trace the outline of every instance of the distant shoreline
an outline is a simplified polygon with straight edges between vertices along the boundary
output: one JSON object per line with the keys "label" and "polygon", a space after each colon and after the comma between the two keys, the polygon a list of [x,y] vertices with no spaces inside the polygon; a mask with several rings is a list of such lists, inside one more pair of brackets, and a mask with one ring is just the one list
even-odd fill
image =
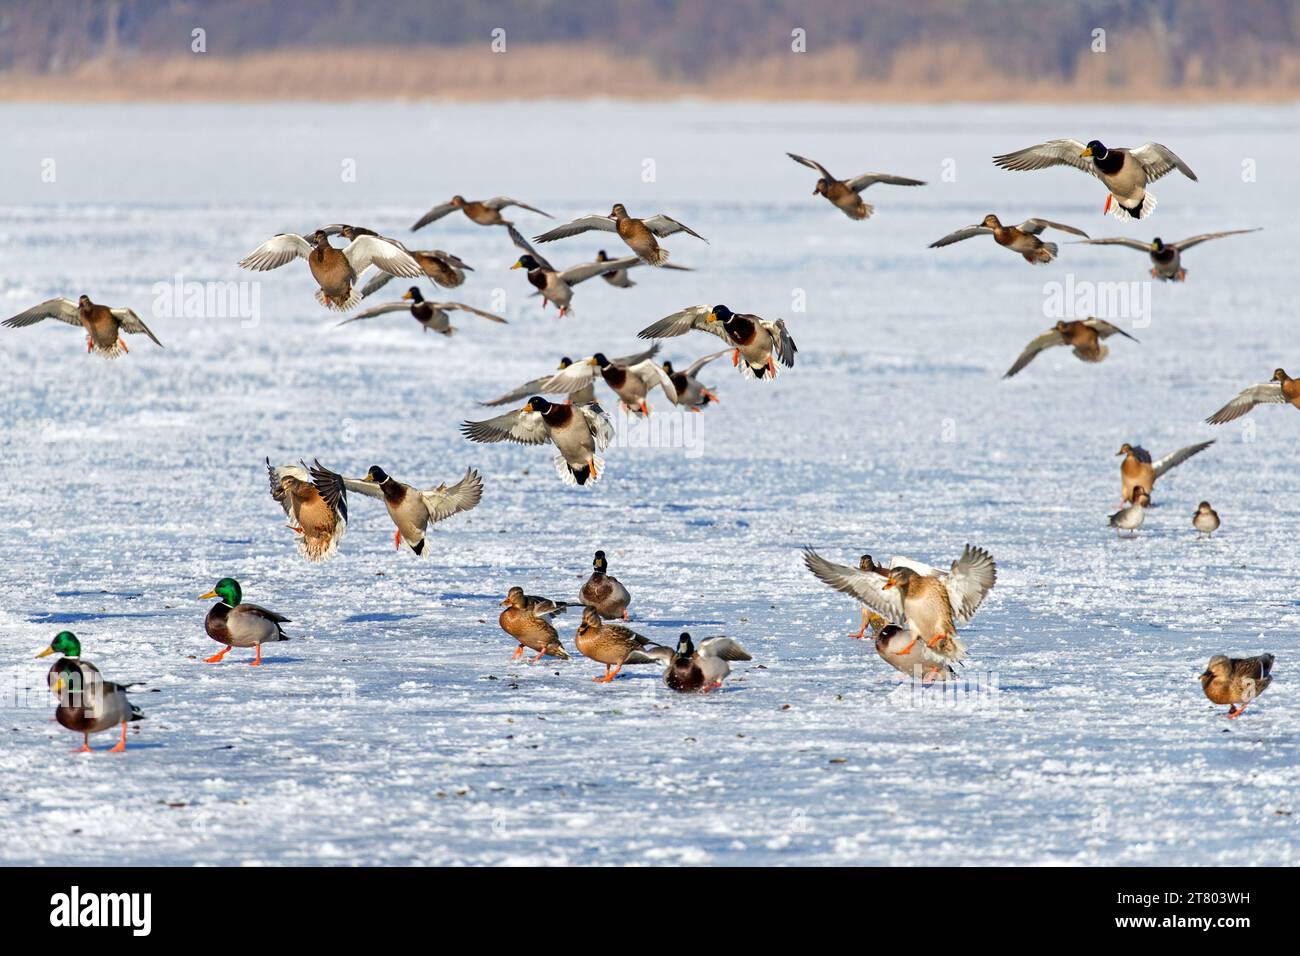
{"label": "distant shoreline", "polygon": [[1119,53],[1107,54],[1070,80],[1030,80],[991,68],[970,51],[928,47],[900,53],[884,75],[864,77],[857,51],[844,47],[817,54],[770,56],[718,71],[699,81],[660,76],[648,60],[621,58],[603,49],[568,45],[539,45],[497,54],[478,48],[391,48],[286,50],[238,57],[197,54],[178,57],[129,57],[89,59],[69,72],[38,74],[11,71],[0,73],[0,101],[64,103],[157,102],[489,102],[535,100],[798,102],[905,104],[1044,103],[1149,104],[1286,103],[1300,102],[1300,59],[1268,74],[1272,82],[1234,85],[1208,76],[1204,82],[1169,85],[1159,81],[1160,71],[1146,59],[1127,60]]}

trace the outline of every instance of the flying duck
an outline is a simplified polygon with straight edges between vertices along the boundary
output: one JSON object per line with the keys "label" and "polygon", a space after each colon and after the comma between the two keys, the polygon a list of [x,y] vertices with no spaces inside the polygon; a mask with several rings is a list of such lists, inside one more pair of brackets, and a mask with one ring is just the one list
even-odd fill
{"label": "flying duck", "polygon": [[1003,169],[1017,171],[1036,170],[1059,165],[1070,166],[1095,176],[1108,188],[1108,194],[1103,212],[1109,212],[1121,220],[1140,219],[1150,215],[1156,204],[1156,198],[1146,190],[1147,185],[1176,169],[1195,182],[1197,176],[1177,155],[1161,144],[1150,142],[1136,148],[1108,148],[1095,138],[1086,144],[1072,139],[1057,139],[992,158],[994,164]]}
{"label": "flying duck", "polygon": [[1040,218],[1027,219],[1017,226],[1004,226],[995,214],[987,214],[981,224],[964,227],[930,244],[929,248],[938,248],[979,235],[992,235],[996,243],[1020,254],[1029,264],[1046,264],[1054,260],[1059,250],[1058,244],[1041,241],[1038,237],[1047,227],[1088,238],[1086,233],[1074,227]]}
{"label": "flying duck", "polygon": [[1176,466],[1214,444],[1213,440],[1181,448],[1153,462],[1150,453],[1140,446],[1135,446],[1125,442],[1115,456],[1123,456],[1124,460],[1121,464],[1122,492],[1122,502],[1131,502],[1134,489],[1140,487],[1150,494],[1157,479]]}
{"label": "flying duck", "polygon": [[638,337],[644,339],[660,339],[682,335],[692,330],[704,331],[723,339],[733,350],[733,366],[739,366],[745,377],[755,379],[776,377],[776,361],[788,368],[793,367],[797,346],[787,330],[783,319],[768,321],[756,315],[734,313],[725,305],[697,305],[672,314],[652,324],[638,333]]}
{"label": "flying duck", "polygon": [[470,440],[482,443],[507,441],[531,445],[550,443],[556,446],[555,466],[562,480],[569,484],[585,485],[596,482],[604,468],[603,453],[614,437],[612,424],[599,405],[554,404],[539,396],[532,396],[523,407],[494,418],[482,421],[467,421],[462,424],[462,433]]}
{"label": "flying duck", "polygon": [[418,287],[412,286],[403,296],[401,301],[387,303],[369,308],[339,322],[339,326],[355,321],[368,319],[395,312],[408,312],[423,328],[425,332],[432,331],[448,336],[458,331],[450,322],[449,311],[463,311],[499,323],[506,324],[507,320],[494,314],[457,302],[441,302],[425,300]]}
{"label": "flying duck", "polygon": [[5,327],[18,328],[29,326],[48,318],[58,320],[74,326],[79,325],[85,330],[87,337],[87,353],[93,351],[106,358],[114,358],[129,351],[120,333],[144,334],[158,346],[162,344],[134,311],[128,308],[113,308],[93,303],[87,295],[81,294],[76,302],[63,297],[56,297],[9,318],[2,323]]}
{"label": "flying duck", "polygon": [[271,496],[283,509],[293,531],[297,534],[300,553],[310,561],[320,562],[336,553],[347,524],[347,503],[346,488],[342,476],[326,468],[316,459],[310,469],[305,464],[272,466],[268,457],[266,461]]}
{"label": "flying duck", "polygon": [[511,226],[511,222],[502,217],[501,210],[513,206],[536,213],[548,218],[553,218],[550,214],[510,197],[500,196],[481,201],[467,201],[460,195],[454,195],[450,201],[435,206],[418,219],[411,227],[413,232],[459,209],[464,215],[476,224],[486,226],[500,225]]}
{"label": "flying duck", "polygon": [[527,279],[543,299],[543,310],[548,301],[558,306],[560,318],[573,311],[571,304],[574,285],[601,274],[611,266],[624,270],[643,264],[643,260],[636,256],[629,256],[621,259],[580,264],[561,271],[556,269],[527,242],[513,227],[509,227],[508,232],[513,242],[523,253],[510,269],[526,269]]}
{"label": "flying duck", "polygon": [[589,388],[598,376],[618,395],[622,408],[638,416],[648,415],[651,409],[646,400],[650,392],[657,387],[662,387],[669,400],[676,403],[677,394],[670,376],[650,358],[633,365],[620,365],[610,361],[603,353],[597,353],[591,357],[572,364],[558,372],[538,390],[546,393],[567,394],[580,393]]}
{"label": "flying duck", "polygon": [[274,270],[298,258],[306,260],[313,277],[319,286],[315,296],[321,304],[333,310],[344,311],[354,307],[361,301],[362,295],[354,286],[359,276],[371,265],[394,276],[417,278],[424,276],[423,270],[401,245],[360,228],[346,227],[356,236],[342,249],[333,247],[329,240],[331,226],[313,231],[311,241],[298,234],[279,234],[265,242],[238,263],[240,267],[256,271]]}
{"label": "flying duck", "polygon": [[1115,237],[1081,240],[1079,244],[1118,245],[1148,253],[1152,263],[1151,276],[1162,281],[1185,281],[1186,272],[1181,265],[1181,253],[1201,243],[1223,237],[1260,231],[1260,227],[1202,234],[1173,243],[1166,244],[1158,236],[1148,243],[1129,238]]}
{"label": "flying duck", "polygon": [[[475,270],[457,257],[441,250],[406,250],[412,258],[420,267],[426,276],[440,286],[448,288],[459,287],[465,280],[465,272]],[[368,297],[388,283],[394,276],[382,271],[377,271],[367,282],[361,292],[363,298]]]}
{"label": "flying duck", "polygon": [[[477,403],[483,406],[490,407],[498,406],[521,400],[529,396],[545,392],[543,386],[551,382],[554,377],[554,372],[530,381],[495,399]],[[636,354],[614,358],[612,364],[622,366],[633,366],[652,357],[658,353],[660,346],[656,343],[651,348]],[[569,403],[581,405],[595,403],[595,380],[593,379],[584,387],[569,394]],[[560,372],[575,364],[568,356],[562,358],[558,366]]]}
{"label": "flying duck", "polygon": [[882,173],[868,173],[843,181],[837,179],[821,164],[801,156],[787,152],[787,156],[796,162],[819,172],[819,177],[812,195],[820,195],[851,219],[864,220],[872,215],[875,208],[862,200],[860,193],[871,185],[878,183],[900,186],[917,186],[926,185],[923,181]]}
{"label": "flying duck", "polygon": [[1251,386],[1241,392],[1227,404],[1206,419],[1207,423],[1222,424],[1232,421],[1246,414],[1259,404],[1288,404],[1300,410],[1300,379],[1291,378],[1283,369],[1277,368],[1269,382]]}
{"label": "flying duck", "polygon": [[1108,347],[1101,344],[1101,340],[1117,334],[1136,342],[1135,338],[1109,322],[1089,316],[1086,320],[1074,321],[1057,321],[1052,329],[1039,335],[1028,344],[1010,369],[1004,374],[1004,378],[1012,377],[1025,368],[1042,351],[1055,346],[1070,346],[1075,356],[1083,362],[1100,363],[1109,353]]}
{"label": "flying duck", "polygon": [[704,366],[734,350],[727,348],[704,356],[694,362],[684,371],[677,371],[670,361],[663,362],[661,367],[671,381],[677,393],[676,404],[697,413],[710,402],[718,403],[719,399],[713,391],[705,386],[697,378]]}
{"label": "flying duck", "polygon": [[707,243],[706,239],[680,222],[663,214],[642,220],[630,217],[623,203],[615,203],[607,217],[596,214],[582,217],[533,238],[538,242],[548,242],[593,230],[614,232],[642,259],[653,266],[662,266],[668,261],[668,252],[660,247],[656,240],[680,232],[684,232]]}
{"label": "flying duck", "polygon": [[[609,271],[601,273],[602,278],[610,285],[619,288],[631,288],[637,284],[628,277],[627,270],[632,266],[615,266],[624,259],[611,259],[604,250],[600,249],[597,254],[595,262],[605,264]],[[665,262],[661,268],[682,271],[694,271],[689,267]],[[636,264],[641,264],[645,261],[636,256]]]}
{"label": "flying duck", "polygon": [[395,528],[395,548],[400,549],[403,539],[416,555],[423,555],[426,541],[425,534],[428,527],[456,514],[471,510],[479,504],[483,490],[482,478],[475,469],[469,468],[461,480],[449,486],[445,483],[426,491],[398,482],[377,465],[370,467],[363,479],[342,479],[348,490],[383,500]]}

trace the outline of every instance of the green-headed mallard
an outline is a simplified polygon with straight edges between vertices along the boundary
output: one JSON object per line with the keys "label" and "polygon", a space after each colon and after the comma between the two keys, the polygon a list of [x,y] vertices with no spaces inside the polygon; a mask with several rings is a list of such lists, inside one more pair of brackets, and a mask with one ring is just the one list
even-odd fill
{"label": "green-headed mallard", "polygon": [[93,351],[106,358],[114,358],[129,351],[120,333],[144,334],[158,346],[162,344],[134,311],[128,308],[114,308],[93,303],[89,297],[83,293],[76,302],[63,297],[55,297],[3,321],[3,327],[22,328],[50,318],[83,328],[87,336],[87,353]]}
{"label": "green-headed mallard", "polygon": [[675,403],[679,406],[697,413],[711,402],[716,404],[720,402],[716,394],[698,380],[698,375],[704,366],[734,350],[727,348],[704,356],[694,362],[685,370],[677,370],[670,361],[663,362],[661,367],[672,383],[677,394]]}
{"label": "green-headed mallard", "polygon": [[281,505],[293,531],[297,534],[300,552],[310,561],[321,561],[333,555],[337,549],[347,525],[347,506],[346,489],[342,476],[327,469],[317,459],[309,470],[305,463],[273,466],[266,458],[271,497]]}
{"label": "green-headed mallard", "polygon": [[919,644],[920,652],[918,662],[926,666],[958,662],[965,656],[965,646],[958,637],[955,623],[969,621],[996,582],[996,565],[989,552],[968,544],[947,573],[908,561],[885,569],[872,564],[869,570],[836,564],[821,557],[811,548],[804,548],[805,566],[826,585],[854,597],[893,624],[907,624],[913,640],[897,651],[903,655],[913,653]]}
{"label": "green-headed mallard", "polygon": [[596,214],[585,216],[534,237],[536,242],[548,242],[590,231],[603,231],[616,233],[639,257],[653,266],[665,266],[669,256],[668,252],[659,245],[656,237],[663,238],[681,231],[707,242],[703,237],[677,220],[662,214],[642,220],[628,216],[626,207],[621,203],[615,203],[607,216]]}
{"label": "green-headed mallard", "polygon": [[614,437],[612,424],[599,405],[554,404],[535,394],[523,407],[488,420],[462,422],[461,430],[467,439],[480,443],[511,442],[530,445],[553,443],[558,451],[554,460],[557,473],[565,483],[585,486],[598,480],[604,468],[603,453]]}
{"label": "green-headed mallard", "polygon": [[708,692],[719,687],[730,672],[729,662],[748,661],[753,658],[739,642],[729,637],[721,636],[705,639],[697,647],[688,632],[681,632],[676,650],[656,645],[649,650],[648,656],[667,664],[663,677],[666,686],[677,692]]}
{"label": "green-headed mallard", "polygon": [[1300,379],[1291,378],[1283,369],[1277,368],[1269,382],[1250,386],[1241,392],[1227,404],[1206,419],[1207,423],[1222,424],[1235,420],[1246,414],[1256,406],[1262,404],[1285,404],[1300,409]]}
{"label": "green-headed mallard", "polygon": [[469,468],[461,480],[450,486],[445,483],[424,491],[397,481],[387,474],[383,468],[376,465],[370,467],[364,479],[343,479],[348,490],[383,500],[395,528],[395,547],[399,550],[403,539],[414,553],[422,556],[425,546],[425,533],[429,526],[477,506],[482,496],[483,480],[476,470]]}
{"label": "green-headed mallard", "polygon": [[80,660],[81,646],[73,632],[62,631],[37,658],[56,653],[63,655],[49,670],[47,680],[51,690],[59,701],[55,714],[57,722],[68,729],[83,734],[83,745],[79,752],[89,752],[88,735],[121,726],[121,737],[109,752],[125,751],[127,723],[144,719],[144,713],[128,700],[126,691],[129,687],[104,680],[96,667],[88,661]]}
{"label": "green-headed mallard", "polygon": [[1057,244],[1040,240],[1038,236],[1047,228],[1052,228],[1088,238],[1086,233],[1074,227],[1040,218],[1030,218],[1016,226],[1005,226],[995,214],[987,214],[980,224],[964,227],[930,244],[929,248],[938,248],[981,235],[992,235],[997,244],[1021,255],[1029,264],[1047,264],[1054,260],[1060,250]]}
{"label": "green-headed mallard", "polygon": [[593,572],[581,588],[579,598],[581,603],[596,610],[603,618],[628,618],[627,609],[630,602],[630,594],[624,585],[616,578],[606,573],[609,568],[604,550],[596,550],[593,562]]}
{"label": "green-headed mallard", "polygon": [[209,637],[226,646],[222,651],[204,660],[208,663],[220,662],[232,647],[256,647],[256,657],[248,664],[255,666],[262,664],[261,647],[263,643],[290,640],[280,626],[291,619],[256,605],[243,603],[240,584],[232,578],[222,578],[210,592],[201,595],[199,599],[219,598],[218,602],[211,607],[205,618],[205,630]]}
{"label": "green-headed mallard", "polygon": [[610,360],[601,352],[572,364],[551,377],[539,390],[543,392],[571,395],[586,393],[598,377],[616,393],[623,409],[637,416],[646,416],[651,411],[646,398],[654,388],[661,387],[671,402],[676,402],[677,394],[671,379],[661,367],[649,358],[628,366]]}
{"label": "green-headed mallard", "polygon": [[1134,488],[1141,487],[1149,494],[1153,489],[1155,481],[1176,466],[1214,444],[1212,440],[1181,448],[1153,462],[1151,455],[1142,447],[1125,442],[1115,456],[1125,458],[1121,464],[1122,502],[1131,502]]}
{"label": "green-headed mallard", "polygon": [[569,606],[564,602],[558,602],[542,597],[526,595],[521,587],[513,586],[509,590],[506,598],[499,603],[506,608],[499,616],[500,627],[520,643],[511,659],[518,659],[523,653],[525,646],[539,652],[528,662],[533,664],[547,654],[568,661],[569,656],[562,646],[557,632],[549,618],[563,613]]}
{"label": "green-headed mallard", "polygon": [[[465,280],[465,271],[475,271],[460,258],[442,250],[413,250],[407,249],[408,253],[420,267],[426,276],[440,286],[448,288],[458,288]],[[367,282],[361,292],[363,298],[370,296],[384,286],[393,278],[391,274],[378,270]]]}
{"label": "green-headed mallard", "polygon": [[1121,535],[1123,531],[1129,531],[1129,537],[1136,537],[1137,531],[1144,522],[1146,509],[1150,507],[1150,495],[1144,487],[1137,485],[1131,490],[1131,501],[1109,516],[1108,524],[1116,529],[1117,537]]}
{"label": "green-headed mallard", "polygon": [[1236,718],[1250,702],[1264,692],[1271,683],[1275,657],[1272,653],[1241,659],[1230,658],[1225,655],[1216,655],[1211,658],[1206,669],[1199,677],[1205,694],[1213,703],[1232,705],[1226,715],[1230,719]]}
{"label": "green-headed mallard", "polygon": [[1057,139],[992,158],[994,164],[1003,169],[1014,171],[1031,171],[1059,165],[1069,166],[1097,177],[1109,191],[1103,210],[1122,220],[1140,219],[1150,215],[1156,204],[1155,196],[1146,190],[1147,185],[1176,169],[1195,182],[1197,176],[1176,154],[1161,144],[1149,142],[1137,148],[1109,148],[1095,138],[1086,144],[1072,139]]}
{"label": "green-headed mallard", "polygon": [[[495,399],[477,403],[486,407],[494,407],[522,400],[533,395],[546,393],[545,385],[552,382],[555,377],[553,372],[532,380]],[[570,404],[585,405],[596,403],[594,378],[586,386],[568,394]],[[633,366],[652,357],[658,353],[660,346],[656,344],[649,349],[632,355],[617,357],[611,360],[614,365]],[[561,358],[558,370],[563,371],[576,363],[570,358],[566,356]]]}
{"label": "green-headed mallard", "polygon": [[371,265],[394,276],[413,278],[423,277],[424,271],[400,244],[363,229],[347,227],[357,237],[341,250],[330,245],[328,228],[316,229],[309,240],[298,234],[279,234],[265,242],[238,263],[240,267],[256,271],[274,270],[298,258],[305,259],[319,288],[315,294],[318,301],[328,308],[343,311],[353,308],[361,301],[361,293],[354,286],[360,276]]}
{"label": "green-headed mallard", "polygon": [[797,346],[787,330],[783,319],[768,321],[756,315],[734,313],[725,305],[696,305],[669,315],[640,331],[637,336],[644,339],[660,339],[682,335],[692,330],[703,331],[717,336],[729,345],[733,352],[733,366],[739,366],[745,377],[754,379],[775,378],[777,361],[788,368],[793,367]]}
{"label": "green-headed mallard", "polygon": [[1193,526],[1198,533],[1198,539],[1201,535],[1210,536],[1220,527],[1220,519],[1218,514],[1208,501],[1201,501],[1192,517]]}
{"label": "green-headed mallard", "polygon": [[624,665],[654,663],[661,659],[649,652],[654,650],[669,651],[622,625],[606,622],[597,610],[589,606],[584,608],[582,620],[576,632],[575,645],[584,656],[605,665],[604,677],[595,677],[592,681],[606,683],[615,679]]}
{"label": "green-headed mallard", "polygon": [[435,206],[418,219],[411,227],[413,232],[458,210],[476,224],[486,226],[500,225],[511,226],[511,222],[502,217],[501,210],[513,206],[537,213],[548,218],[553,218],[550,214],[513,198],[500,196],[481,201],[466,200],[460,195],[455,195],[447,202]]}
{"label": "green-headed mallard", "polygon": [[1074,356],[1084,362],[1099,363],[1108,355],[1108,347],[1101,344],[1101,340],[1117,334],[1136,342],[1136,338],[1109,322],[1091,316],[1084,320],[1072,321],[1057,321],[1052,329],[1038,336],[1027,345],[1010,369],[1004,374],[1004,378],[1012,377],[1025,368],[1041,352],[1051,347],[1068,346],[1072,348]]}
{"label": "green-headed mallard", "polygon": [[1082,240],[1080,244],[1107,245],[1118,245],[1148,253],[1152,265],[1149,275],[1161,281],[1185,281],[1186,273],[1181,264],[1181,253],[1201,243],[1219,238],[1259,231],[1259,228],[1200,234],[1174,243],[1164,243],[1158,236],[1148,243],[1126,237],[1112,237]]}
{"label": "green-headed mallard", "polygon": [[494,314],[459,302],[425,300],[418,287],[413,286],[402,296],[402,300],[371,307],[339,322],[339,326],[355,321],[369,319],[396,312],[407,312],[423,327],[425,332],[432,331],[450,336],[458,330],[450,322],[449,312],[463,311],[504,325],[508,320]]}
{"label": "green-headed mallard", "polygon": [[822,196],[849,218],[855,220],[864,220],[872,215],[874,208],[863,201],[860,192],[876,183],[901,186],[917,186],[926,185],[923,181],[882,173],[867,173],[848,180],[838,180],[827,169],[817,162],[795,154],[787,152],[787,156],[796,162],[817,171],[820,175],[812,194]]}
{"label": "green-headed mallard", "polygon": [[561,318],[574,312],[572,306],[573,286],[598,275],[607,274],[610,269],[618,270],[625,275],[627,270],[644,264],[644,260],[636,256],[630,256],[614,260],[601,260],[576,265],[563,270],[558,270],[529,244],[513,227],[509,227],[508,232],[513,242],[523,253],[510,269],[525,269],[528,280],[542,298],[544,310],[548,301],[557,306]]}

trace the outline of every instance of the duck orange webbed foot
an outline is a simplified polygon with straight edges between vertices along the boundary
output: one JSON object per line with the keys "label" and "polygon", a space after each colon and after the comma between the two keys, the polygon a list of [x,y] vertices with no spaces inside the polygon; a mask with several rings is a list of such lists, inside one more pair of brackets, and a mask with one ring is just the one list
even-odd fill
{"label": "duck orange webbed foot", "polygon": [[915,638],[908,643],[905,647],[897,652],[900,655],[910,654],[917,642]]}
{"label": "duck orange webbed foot", "polygon": [[121,726],[121,736],[119,742],[114,746],[107,752],[124,752],[126,748],[126,740],[127,724],[125,721]]}
{"label": "duck orange webbed foot", "polygon": [[738,348],[733,351],[733,367],[737,367],[739,363],[740,357],[740,353]]}
{"label": "duck orange webbed foot", "polygon": [[249,666],[260,666],[262,662],[261,657],[261,647],[259,643],[256,648],[256,655],[253,661],[249,662]]}
{"label": "duck orange webbed foot", "polygon": [[511,661],[519,659],[522,655],[524,651],[524,645],[520,644],[515,651],[511,657]]}
{"label": "duck orange webbed foot", "polygon": [[116,342],[123,352],[129,354],[129,350],[124,340],[120,336]]}
{"label": "duck orange webbed foot", "polygon": [[399,529],[395,533],[395,549],[400,550],[401,544],[401,533]]}
{"label": "duck orange webbed foot", "polygon": [[216,663],[221,661],[230,650],[230,646],[228,646],[216,654],[210,657],[204,659],[204,662],[209,663]]}

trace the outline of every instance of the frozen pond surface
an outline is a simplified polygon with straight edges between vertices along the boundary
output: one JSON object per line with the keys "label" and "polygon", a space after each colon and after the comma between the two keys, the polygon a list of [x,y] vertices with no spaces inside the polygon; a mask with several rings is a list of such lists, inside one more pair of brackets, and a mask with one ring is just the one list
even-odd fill
{"label": "frozen pond surface", "polygon": [[[1300,414],[1269,406],[1218,430],[1200,422],[1241,388],[1299,363],[1294,303],[1296,109],[1115,109],[506,104],[493,106],[1,107],[10,146],[0,158],[0,298],[5,316],[58,293],[136,307],[167,347],[130,336],[131,355],[111,363],[86,354],[82,335],[56,323],[0,332],[0,557],[0,860],[76,864],[245,863],[1288,864],[1300,846],[1296,453]],[[562,487],[544,449],[468,444],[456,429],[485,400],[579,354],[634,352],[640,327],[700,301],[788,320],[799,363],[772,383],[745,382],[724,359],[704,375],[722,402],[694,420],[693,449],[611,448],[605,477],[591,490]],[[858,608],[802,569],[800,544],[851,564],[862,551],[949,563],[969,540],[995,554],[999,583],[964,634],[981,692],[957,701],[913,696],[854,631]],[[508,327],[463,316],[451,341],[398,317],[334,329],[302,264],[259,277],[233,264],[271,233],[350,221],[462,256],[477,270],[448,297],[486,308],[501,288]],[[754,654],[718,695],[673,697],[645,667],[605,687],[593,662],[517,664],[495,618],[507,587],[572,600],[598,547],[633,594],[634,627],[657,641],[728,632]],[[583,283],[571,320],[538,309],[504,233],[454,216],[411,236],[408,224],[450,194],[516,196],[565,220],[624,200],[634,214],[674,214],[712,241],[674,235],[664,244],[692,273],[634,271],[634,290]],[[1138,252],[1065,244],[1055,265],[1032,268],[984,238],[933,251],[926,244],[993,211],[1010,223],[1041,215],[1101,234],[1172,240],[1220,228],[1267,227],[1187,253],[1188,283],[1151,287],[1149,312],[1116,320],[1142,341],[1113,340],[1107,362],[1086,366],[1058,348],[1008,382],[999,378],[1026,342],[1051,324],[1046,283],[1143,281],[1149,264]],[[317,567],[301,560],[267,487],[262,460],[313,458],[352,475],[374,464],[426,488],[477,466],[488,482],[481,507],[439,526],[424,560],[393,549],[391,523],[378,502],[355,496],[341,556]],[[1125,225],[1103,215],[1101,185],[1071,170],[1012,175],[992,167],[991,155],[1065,135],[1133,145],[1154,138],[1179,152],[1201,179],[1164,178],[1151,222]],[[33,655],[67,627],[110,679],[147,682],[126,755],[73,756]],[[199,595],[225,574],[294,622],[258,670],[240,650],[212,666]],[[1138,539],[1118,541],[1105,522],[1119,499],[1118,446],[1129,440],[1160,454],[1210,437],[1219,443],[1163,478]],[[1275,686],[1233,723],[1203,697],[1195,678],[1214,652],[1278,654]],[[182,281],[259,281],[261,319],[154,317],[152,286]],[[854,224],[811,193],[815,176],[782,154],[810,155],[843,177],[874,169],[931,181],[924,189],[871,188],[876,217]],[[544,248],[560,266],[587,260],[613,237],[581,236]],[[666,343],[663,356],[683,365],[717,345],[700,333]],[[1223,532],[1198,543],[1189,519],[1202,498],[1221,512]],[[552,223],[521,211],[514,218],[530,236]],[[577,614],[560,619],[570,651]]]}

